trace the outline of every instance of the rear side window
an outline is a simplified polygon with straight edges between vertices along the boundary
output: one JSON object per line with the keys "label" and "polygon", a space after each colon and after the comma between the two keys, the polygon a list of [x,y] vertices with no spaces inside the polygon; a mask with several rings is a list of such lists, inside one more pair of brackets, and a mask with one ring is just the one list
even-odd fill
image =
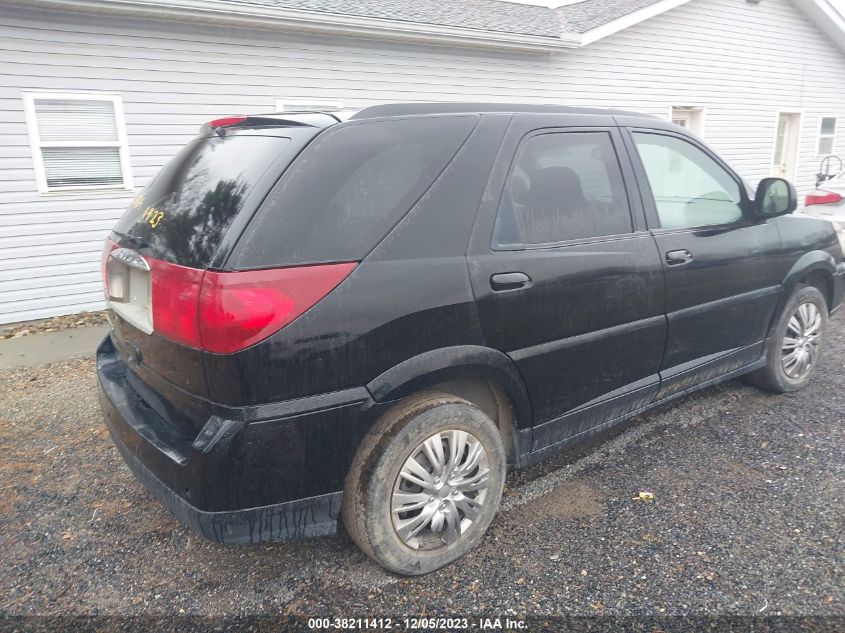
{"label": "rear side window", "polygon": [[425,117],[352,123],[331,128],[316,138],[294,162],[268,196],[242,237],[232,261],[235,268],[255,268],[308,263],[361,260],[415,204],[449,163],[474,127],[477,116]]}
{"label": "rear side window", "polygon": [[566,132],[536,135],[525,142],[519,151],[501,201],[493,243],[501,248],[535,245],[627,233],[632,231],[631,217],[618,160],[608,132]]}
{"label": "rear side window", "polygon": [[282,137],[233,136],[200,138],[189,143],[168,163],[136,198],[114,229],[118,232],[142,238],[156,256],[181,265],[198,268],[207,267],[226,229],[241,210],[248,195],[273,161],[290,147],[290,139]]}

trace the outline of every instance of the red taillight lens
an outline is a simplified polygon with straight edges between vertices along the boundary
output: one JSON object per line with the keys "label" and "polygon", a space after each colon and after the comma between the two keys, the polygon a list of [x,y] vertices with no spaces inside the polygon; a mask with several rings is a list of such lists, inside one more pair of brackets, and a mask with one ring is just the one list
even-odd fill
{"label": "red taillight lens", "polygon": [[232,126],[240,124],[247,120],[247,116],[231,116],[210,121],[209,126],[213,129],[224,127]]}
{"label": "red taillight lens", "polygon": [[805,199],[805,206],[827,204],[834,204],[839,203],[843,199],[840,193],[821,191],[816,193],[808,194]]}
{"label": "red taillight lens", "polygon": [[107,268],[108,260],[112,251],[113,251],[119,246],[109,239],[106,239],[103,247],[101,259],[101,277],[103,284],[104,293],[108,296],[108,283]]}
{"label": "red taillight lens", "polygon": [[227,273],[206,272],[200,299],[199,320],[203,349],[220,353],[229,353],[243,349],[263,339],[287,325],[322,299],[352,272],[355,262],[278,269]]}
{"label": "red taillight lens", "polygon": [[198,322],[200,290],[202,286],[202,279],[205,271],[178,265],[158,259],[147,258],[152,276],[153,328],[157,334],[191,347],[202,347]]}
{"label": "red taillight lens", "polygon": [[353,262],[266,270],[223,273],[188,268],[148,257],[152,276],[153,329],[158,334],[182,344],[217,353],[230,353],[244,349],[262,340],[287,325],[317,303],[350,274],[357,264]]}

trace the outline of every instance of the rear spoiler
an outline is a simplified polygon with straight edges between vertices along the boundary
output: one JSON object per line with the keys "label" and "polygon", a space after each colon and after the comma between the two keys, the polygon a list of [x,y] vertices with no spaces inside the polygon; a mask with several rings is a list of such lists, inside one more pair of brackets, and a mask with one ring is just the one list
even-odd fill
{"label": "rear spoiler", "polygon": [[304,111],[300,112],[288,112],[277,114],[255,115],[242,115],[222,117],[208,122],[200,127],[200,136],[207,136],[215,133],[222,136],[226,129],[279,127],[309,127],[324,128],[346,120],[350,115],[348,111]]}

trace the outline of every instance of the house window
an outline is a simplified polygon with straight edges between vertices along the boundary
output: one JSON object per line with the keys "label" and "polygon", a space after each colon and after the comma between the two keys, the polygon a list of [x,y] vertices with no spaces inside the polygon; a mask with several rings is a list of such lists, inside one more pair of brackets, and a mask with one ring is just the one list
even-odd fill
{"label": "house window", "polygon": [[837,124],[837,117],[831,116],[822,116],[820,120],[817,147],[817,155],[822,156],[833,154],[834,148],[834,142]]}
{"label": "house window", "polygon": [[670,114],[672,123],[684,127],[694,134],[703,137],[704,131],[704,108],[695,106],[672,106]]}
{"label": "house window", "polygon": [[132,189],[132,183],[127,140],[120,96],[89,93],[62,94],[24,93],[26,116],[38,187],[41,193],[83,190],[114,189]]}
{"label": "house window", "polygon": [[276,100],[276,111],[279,112],[326,110],[331,111],[343,108],[343,103],[339,101],[316,99],[295,99],[281,98]]}

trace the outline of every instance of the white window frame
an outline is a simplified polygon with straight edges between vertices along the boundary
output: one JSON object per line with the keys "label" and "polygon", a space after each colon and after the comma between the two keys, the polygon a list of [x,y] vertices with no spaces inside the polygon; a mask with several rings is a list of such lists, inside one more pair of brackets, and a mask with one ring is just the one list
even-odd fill
{"label": "white window frame", "polygon": [[[706,107],[702,106],[686,105],[673,104],[668,107],[668,119],[671,123],[676,117],[674,112],[679,111],[682,113],[688,114],[691,125],[685,128],[685,129],[699,137],[704,138],[706,126]],[[695,127],[691,124],[695,122]]]}
{"label": "white window frame", "polygon": [[[124,113],[121,96],[113,93],[87,92],[61,93],[48,92],[23,92],[26,123],[32,153],[38,191],[42,195],[105,191],[109,192],[134,190]],[[38,127],[35,101],[41,99],[96,101],[108,101],[112,103],[118,137],[117,141],[81,141],[41,142]],[[48,187],[42,152],[42,148],[65,148],[63,147],[80,148],[89,147],[93,148],[118,147],[123,182],[119,185],[95,185]]]}
{"label": "white window frame", "polygon": [[[817,157],[821,157],[834,154],[835,153],[836,139],[836,134],[839,126],[838,115],[834,114],[821,114],[818,118],[817,133],[816,137],[815,152]],[[834,130],[833,134],[827,135],[822,135],[822,124],[824,119],[829,118],[834,119]],[[820,153],[820,143],[823,138],[831,138],[832,140],[831,149],[829,153]]]}
{"label": "white window frame", "polygon": [[336,100],[328,100],[317,98],[312,99],[296,98],[275,98],[275,106],[276,112],[294,111],[303,107],[308,107],[308,109],[314,109],[308,106],[317,106],[324,107],[329,110],[334,110],[343,109],[343,102]]}

